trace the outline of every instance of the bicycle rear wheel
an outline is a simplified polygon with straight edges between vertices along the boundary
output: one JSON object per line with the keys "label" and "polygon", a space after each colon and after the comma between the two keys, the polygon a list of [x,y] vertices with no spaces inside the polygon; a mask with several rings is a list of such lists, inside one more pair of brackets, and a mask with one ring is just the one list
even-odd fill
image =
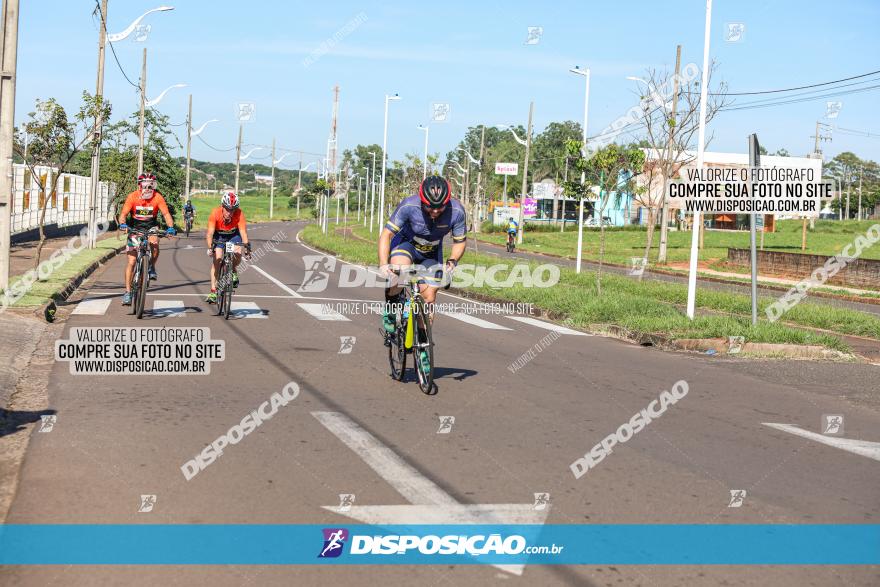
{"label": "bicycle rear wheel", "polygon": [[135,302],[136,304],[136,315],[137,319],[141,319],[145,308],[147,287],[148,289],[149,277],[148,272],[149,270],[150,256],[146,254],[141,257],[139,272],[139,277],[138,290]]}
{"label": "bicycle rear wheel", "polygon": [[132,297],[131,301],[129,314],[134,316],[137,312],[137,307],[139,296],[140,286],[139,288],[140,276],[140,263],[136,261],[133,271],[131,282],[131,287],[130,292]]}
{"label": "bicycle rear wheel", "polygon": [[[413,346],[413,355],[420,389],[426,394],[436,393],[433,379],[434,373],[434,366],[433,343],[431,329],[430,317],[427,313],[425,305],[421,300],[413,306],[413,315],[415,330],[415,340]],[[421,357],[422,352],[426,352],[428,360],[425,366]]]}

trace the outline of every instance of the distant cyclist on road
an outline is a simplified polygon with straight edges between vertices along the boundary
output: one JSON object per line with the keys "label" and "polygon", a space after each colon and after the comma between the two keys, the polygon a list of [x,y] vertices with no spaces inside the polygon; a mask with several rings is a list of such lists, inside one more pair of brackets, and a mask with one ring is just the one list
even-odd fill
{"label": "distant cyclist on road", "polygon": [[239,197],[232,191],[225,193],[221,200],[221,205],[212,210],[209,216],[206,235],[207,248],[207,254],[212,257],[212,264],[210,273],[211,291],[205,301],[212,304],[217,302],[217,282],[216,277],[225,252],[225,246],[227,242],[235,243],[232,275],[233,287],[237,287],[239,278],[236,270],[241,260],[241,244],[246,248],[248,258],[251,248],[247,233],[245,216],[240,207]]}
{"label": "distant cyclist on road", "polygon": [[518,232],[518,223],[513,216],[510,216],[508,222],[507,229],[508,241],[515,239]]}
{"label": "distant cyclist on road", "polygon": [[183,209],[184,215],[185,220],[190,220],[190,221],[194,218],[195,214],[195,208],[190,199],[185,204]]}
{"label": "distant cyclist on road", "polygon": [[[138,176],[137,182],[139,190],[129,193],[127,197],[117,219],[119,230],[127,230],[131,227],[141,229],[158,229],[157,214],[162,213],[167,227],[166,231],[170,236],[175,234],[173,218],[161,193],[157,191],[157,177],[149,172]],[[122,305],[130,305],[132,300],[131,291],[131,278],[137,255],[137,242],[138,236],[129,234],[127,241],[127,248],[128,260],[124,273],[125,292],[122,301]],[[149,279],[157,280],[156,264],[159,256],[158,234],[148,236],[151,252],[151,262],[148,272]],[[129,214],[131,214],[131,222],[127,223]]]}
{"label": "distant cyclist on road", "polygon": [[[465,252],[466,246],[466,213],[460,201],[452,198],[449,183],[441,176],[429,176],[421,183],[418,195],[407,197],[399,204],[387,222],[379,238],[378,249],[378,258],[382,275],[391,277],[393,268],[415,265],[434,266],[443,264],[442,240],[447,233],[452,233],[453,246],[445,266],[446,272],[451,273]],[[396,302],[402,289],[400,284],[385,289],[385,308],[383,314],[383,326],[387,332],[394,332],[395,323],[390,306]],[[437,291],[441,284],[441,276],[439,271],[434,275],[425,275],[419,289],[428,305],[434,303]],[[424,362],[428,361],[427,351],[422,350],[420,359]]]}

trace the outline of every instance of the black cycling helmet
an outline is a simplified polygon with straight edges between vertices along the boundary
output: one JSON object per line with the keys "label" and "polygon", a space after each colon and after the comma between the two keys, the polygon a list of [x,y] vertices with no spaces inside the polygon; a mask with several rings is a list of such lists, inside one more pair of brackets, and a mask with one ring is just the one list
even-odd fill
{"label": "black cycling helmet", "polygon": [[440,208],[445,207],[449,203],[451,196],[451,192],[449,184],[445,179],[439,176],[430,176],[423,180],[419,188],[419,194],[421,202],[426,206],[430,208]]}

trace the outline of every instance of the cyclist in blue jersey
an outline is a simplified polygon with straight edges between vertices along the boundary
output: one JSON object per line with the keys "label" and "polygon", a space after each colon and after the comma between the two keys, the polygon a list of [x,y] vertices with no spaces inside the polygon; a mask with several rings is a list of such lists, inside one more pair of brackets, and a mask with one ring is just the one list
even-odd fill
{"label": "cyclist in blue jersey", "polygon": [[[392,268],[400,266],[420,265],[439,269],[423,276],[419,287],[426,302],[433,305],[437,291],[441,284],[443,260],[442,239],[451,231],[453,244],[444,271],[451,273],[466,250],[466,216],[464,208],[458,199],[451,199],[451,190],[448,182],[440,176],[430,176],[421,183],[418,195],[405,198],[397,207],[387,222],[379,238],[378,249],[378,259],[382,274],[387,277],[392,276]],[[383,315],[383,328],[393,334],[395,326],[391,306],[398,298],[403,286],[397,284],[385,289],[386,306]]]}

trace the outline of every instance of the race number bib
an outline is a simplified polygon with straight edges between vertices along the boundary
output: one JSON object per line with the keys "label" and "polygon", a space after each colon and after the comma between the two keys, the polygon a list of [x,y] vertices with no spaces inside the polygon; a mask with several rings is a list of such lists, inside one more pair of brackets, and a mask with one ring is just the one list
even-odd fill
{"label": "race number bib", "polygon": [[232,242],[226,242],[225,245],[225,252],[230,253],[234,252],[235,244]]}

